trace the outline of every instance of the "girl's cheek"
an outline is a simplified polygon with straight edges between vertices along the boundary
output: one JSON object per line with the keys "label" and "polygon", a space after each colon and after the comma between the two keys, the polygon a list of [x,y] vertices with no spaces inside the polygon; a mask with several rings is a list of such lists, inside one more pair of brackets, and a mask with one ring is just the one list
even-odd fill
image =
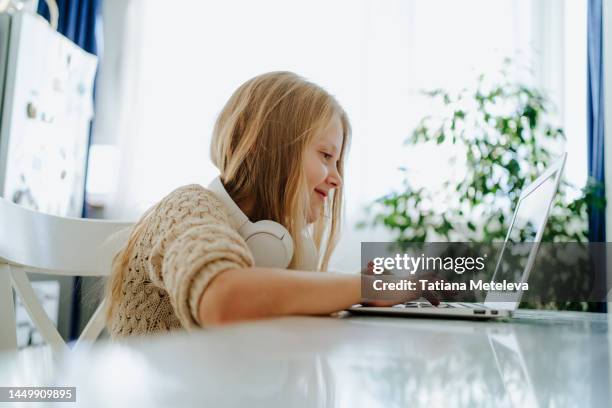
{"label": "girl's cheek", "polygon": [[327,177],[329,173],[327,166],[324,164],[322,164],[320,170],[320,175],[319,180],[320,178],[320,183],[324,181]]}

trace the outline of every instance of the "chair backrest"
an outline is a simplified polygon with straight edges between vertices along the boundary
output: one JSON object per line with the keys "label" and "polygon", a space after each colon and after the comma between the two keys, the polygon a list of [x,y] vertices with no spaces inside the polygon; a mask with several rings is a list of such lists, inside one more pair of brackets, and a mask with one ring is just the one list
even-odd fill
{"label": "chair backrest", "polygon": [[102,220],[83,219],[55,216],[34,211],[15,204],[4,198],[0,198],[0,261],[43,271],[51,271],[55,274],[86,276],[101,276],[109,274],[113,256],[125,243],[130,234],[133,223]]}
{"label": "chair backrest", "polygon": [[[0,197],[0,322],[3,326],[0,331],[0,350],[13,350],[17,349],[15,318],[13,304],[12,287],[19,294],[28,313],[42,336],[51,346],[54,351],[63,351],[68,347],[38,300],[25,272],[31,272],[78,276],[104,276],[110,274],[113,256],[125,245],[134,223],[61,217],[42,213],[27,209]],[[87,342],[94,342],[104,328],[105,299],[103,300],[80,336],[74,347]]]}

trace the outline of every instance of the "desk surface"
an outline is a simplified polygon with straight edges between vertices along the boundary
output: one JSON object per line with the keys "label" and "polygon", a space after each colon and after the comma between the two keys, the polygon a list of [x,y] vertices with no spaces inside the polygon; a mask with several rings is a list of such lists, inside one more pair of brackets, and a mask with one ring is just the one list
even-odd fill
{"label": "desk surface", "polygon": [[90,407],[185,406],[311,407],[504,406],[610,406],[610,347],[607,316],[566,312],[539,312],[533,316],[519,311],[517,318],[504,322],[487,322],[388,317],[286,318],[231,326],[216,330],[134,339],[121,343],[99,342],[90,350],[72,351],[53,359],[47,347],[0,355],[0,386],[60,385],[77,387],[77,405]]}

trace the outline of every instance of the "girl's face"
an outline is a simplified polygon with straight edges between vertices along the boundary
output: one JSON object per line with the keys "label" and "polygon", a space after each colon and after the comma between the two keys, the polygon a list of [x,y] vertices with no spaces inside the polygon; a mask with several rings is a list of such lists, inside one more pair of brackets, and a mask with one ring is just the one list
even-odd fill
{"label": "girl's face", "polygon": [[334,115],[333,119],[326,129],[314,137],[306,147],[304,164],[308,187],[310,192],[310,204],[308,210],[308,223],[315,222],[321,212],[322,207],[332,189],[340,187],[342,182],[341,178],[338,172],[337,165],[342,146],[343,138],[343,130],[341,121],[339,115]]}

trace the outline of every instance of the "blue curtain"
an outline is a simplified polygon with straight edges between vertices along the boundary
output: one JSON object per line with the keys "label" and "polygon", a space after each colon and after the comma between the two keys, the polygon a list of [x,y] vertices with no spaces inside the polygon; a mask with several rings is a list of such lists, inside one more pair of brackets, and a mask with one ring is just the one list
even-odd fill
{"label": "blue curtain", "polygon": [[[57,0],[59,14],[58,19],[58,31],[86,51],[93,54],[97,55],[99,50],[96,38],[96,34],[97,24],[101,23],[100,12],[100,0]],[[75,277],[73,286],[72,301],[72,312],[70,328],[69,340],[73,340],[77,339],[80,331],[79,329],[81,305],[81,295],[82,277]],[[45,1],[40,0],[38,6],[38,13],[49,20],[49,10]],[[82,211],[82,217],[87,218],[87,207],[83,202]],[[91,142],[91,130],[90,128],[88,144],[88,148]],[[85,180],[87,176],[87,162],[85,165]],[[94,95],[95,93],[95,83],[94,85]]]}
{"label": "blue curtain", "polygon": [[[601,0],[588,0],[587,42],[587,121],[588,131],[587,135],[588,147],[588,176],[595,182],[604,186],[604,114],[604,87],[603,46],[603,24],[602,20],[603,10]],[[606,242],[605,223],[605,210],[591,206],[589,210],[589,242]],[[596,280],[600,282],[599,287],[606,287],[606,276],[596,276]],[[600,312],[606,312],[606,303],[600,301],[595,309]],[[605,198],[605,191],[603,187],[596,193]],[[603,259],[599,260],[604,266],[606,261],[605,254]],[[605,271],[605,266],[598,269]]]}
{"label": "blue curtain", "polygon": [[[58,25],[58,31],[88,52],[97,55],[98,49],[96,39],[96,26],[99,16],[100,4],[100,0],[57,0],[59,12]],[[49,10],[45,1],[39,0],[38,13],[49,20]]]}
{"label": "blue curtain", "polygon": [[[587,24],[588,36],[587,102],[588,144],[588,175],[595,181],[604,184],[604,87],[603,78],[604,74],[602,44],[603,35],[602,14],[602,0],[588,0],[588,20]],[[597,208],[589,208],[589,242],[606,242],[605,225],[605,211]],[[599,193],[604,194],[603,188]]]}

